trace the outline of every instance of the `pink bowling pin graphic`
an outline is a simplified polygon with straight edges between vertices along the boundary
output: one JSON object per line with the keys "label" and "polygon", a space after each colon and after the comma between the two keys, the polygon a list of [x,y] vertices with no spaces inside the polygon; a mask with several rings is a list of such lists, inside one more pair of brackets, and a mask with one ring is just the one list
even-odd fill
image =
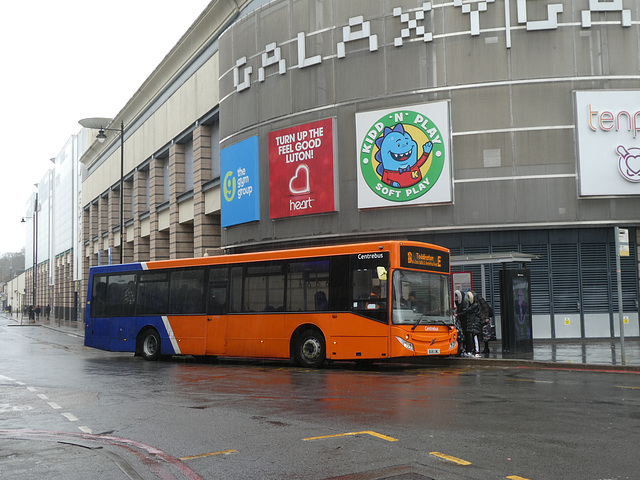
{"label": "pink bowling pin graphic", "polygon": [[640,182],[640,148],[632,147],[628,149],[621,145],[619,145],[616,149],[619,155],[619,170],[622,176],[627,180],[633,182]]}

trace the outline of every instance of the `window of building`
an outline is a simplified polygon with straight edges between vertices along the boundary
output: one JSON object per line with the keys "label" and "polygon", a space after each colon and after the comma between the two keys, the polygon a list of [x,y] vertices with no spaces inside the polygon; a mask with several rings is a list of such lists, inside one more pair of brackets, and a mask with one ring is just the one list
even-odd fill
{"label": "window of building", "polygon": [[211,179],[220,179],[220,150],[219,125],[216,121],[211,127]]}
{"label": "window of building", "polygon": [[184,144],[185,173],[185,182],[184,191],[187,192],[193,190],[194,186],[194,174],[193,151],[193,141],[191,140]]}
{"label": "window of building", "polygon": [[163,178],[163,201],[162,203],[170,201],[170,178],[169,159],[165,158],[162,162]]}

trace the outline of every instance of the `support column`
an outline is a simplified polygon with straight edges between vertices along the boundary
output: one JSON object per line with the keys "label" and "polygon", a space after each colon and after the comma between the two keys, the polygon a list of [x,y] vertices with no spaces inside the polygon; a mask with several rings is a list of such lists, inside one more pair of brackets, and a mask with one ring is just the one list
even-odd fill
{"label": "support column", "polygon": [[149,208],[147,204],[147,187],[149,179],[149,171],[137,171],[134,175],[134,180],[133,184],[134,192],[134,204],[133,208],[134,226],[133,253],[135,261],[146,261],[150,260],[149,246],[149,236],[142,237],[142,216],[147,222],[147,218],[143,216],[148,212]]}
{"label": "support column", "polygon": [[185,164],[184,145],[180,144],[175,144],[170,149],[169,159],[170,181],[170,223],[169,242],[170,258],[174,259],[192,257],[194,253],[193,248],[193,226],[180,223],[180,206],[178,202],[178,197],[184,193],[185,183]]}
{"label": "support column", "polygon": [[219,215],[206,215],[205,194],[202,186],[210,181],[212,172],[211,165],[211,128],[207,126],[199,126],[194,131],[193,137],[194,175],[194,256],[199,257],[205,256],[208,250],[219,248],[221,243],[221,228]]}
{"label": "support column", "polygon": [[164,204],[164,169],[166,168],[167,160],[158,158],[153,158],[150,163],[149,173],[150,193],[150,260],[164,260],[169,259],[169,228],[161,230],[160,219],[162,212],[158,210],[158,207]]}

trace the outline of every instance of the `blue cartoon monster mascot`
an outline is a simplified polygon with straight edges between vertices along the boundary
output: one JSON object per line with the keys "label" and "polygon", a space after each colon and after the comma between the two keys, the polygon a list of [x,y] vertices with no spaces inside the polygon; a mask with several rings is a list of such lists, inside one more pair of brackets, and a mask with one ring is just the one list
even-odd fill
{"label": "blue cartoon monster mascot", "polygon": [[420,167],[426,162],[433,147],[432,141],[428,141],[423,147],[423,155],[418,159],[417,143],[404,129],[403,124],[397,124],[393,129],[385,127],[383,135],[376,140],[376,145],[379,149],[374,158],[379,162],[376,171],[384,183],[393,187],[411,187],[423,179]]}

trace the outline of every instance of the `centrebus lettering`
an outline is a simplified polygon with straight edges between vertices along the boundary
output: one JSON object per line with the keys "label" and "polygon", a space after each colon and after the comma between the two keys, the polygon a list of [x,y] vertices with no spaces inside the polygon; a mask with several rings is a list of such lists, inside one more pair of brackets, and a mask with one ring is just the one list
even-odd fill
{"label": "centrebus lettering", "polygon": [[377,259],[381,259],[385,256],[381,253],[370,253],[368,254],[358,254],[358,259],[361,260]]}

